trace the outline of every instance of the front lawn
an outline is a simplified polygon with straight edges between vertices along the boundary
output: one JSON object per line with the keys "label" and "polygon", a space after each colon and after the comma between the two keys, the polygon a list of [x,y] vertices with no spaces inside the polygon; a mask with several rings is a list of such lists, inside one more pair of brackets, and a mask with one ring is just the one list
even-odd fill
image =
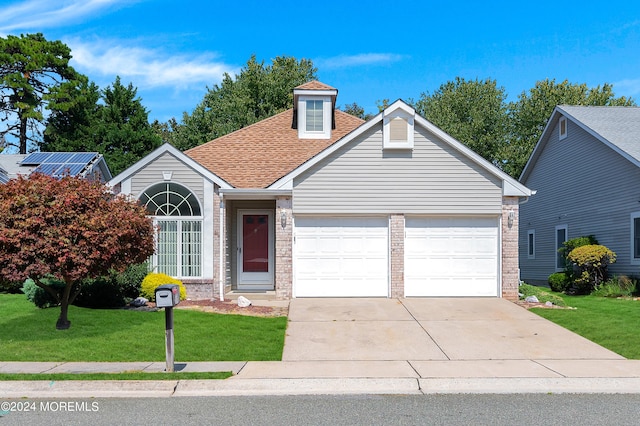
{"label": "front lawn", "polygon": [[[69,315],[72,327],[68,330],[56,330],[55,326],[60,307],[38,309],[21,294],[0,294],[0,361],[109,361],[114,362],[137,361],[165,361],[165,311],[149,312],[116,309],[112,310],[89,309],[70,306]],[[286,317],[267,318],[207,313],[190,310],[174,309],[174,348],[176,362],[201,361],[248,361],[281,360],[287,321]]]}
{"label": "front lawn", "polygon": [[640,359],[640,301],[590,296],[571,296],[561,295],[566,305],[578,309],[553,309],[535,308],[531,311],[600,345],[630,359]]}

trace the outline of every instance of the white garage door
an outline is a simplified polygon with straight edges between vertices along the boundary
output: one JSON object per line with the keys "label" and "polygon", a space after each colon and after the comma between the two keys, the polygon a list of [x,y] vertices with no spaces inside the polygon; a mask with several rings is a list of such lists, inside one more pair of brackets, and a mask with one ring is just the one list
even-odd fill
{"label": "white garage door", "polygon": [[295,222],[295,230],[294,297],[388,297],[388,218],[314,218],[296,217]]}
{"label": "white garage door", "polygon": [[405,243],[405,296],[498,296],[498,218],[412,218],[408,217],[405,223],[406,236]]}

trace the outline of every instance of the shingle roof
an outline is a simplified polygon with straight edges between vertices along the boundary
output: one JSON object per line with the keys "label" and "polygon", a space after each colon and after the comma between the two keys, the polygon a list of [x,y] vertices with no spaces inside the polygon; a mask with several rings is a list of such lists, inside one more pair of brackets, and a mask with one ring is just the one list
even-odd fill
{"label": "shingle roof", "polygon": [[316,80],[314,80],[295,87],[295,89],[312,90],[337,90],[335,88],[325,84]]}
{"label": "shingle roof", "polygon": [[[327,140],[299,139],[297,130],[292,128],[293,110],[291,109],[186,151],[187,155],[232,185],[237,188],[265,188],[277,180],[319,153],[364,123],[361,119],[338,110],[335,111],[336,128],[332,130],[331,138]],[[324,89],[329,86],[320,83]]]}
{"label": "shingle roof", "polygon": [[589,128],[593,132],[617,147],[640,162],[640,108],[636,107],[592,106],[572,106],[560,105],[558,110],[573,118]]}

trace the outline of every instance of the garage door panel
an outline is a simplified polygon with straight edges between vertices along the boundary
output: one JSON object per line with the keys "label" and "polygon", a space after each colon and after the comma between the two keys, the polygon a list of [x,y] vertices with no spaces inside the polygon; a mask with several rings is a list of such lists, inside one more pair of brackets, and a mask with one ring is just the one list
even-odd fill
{"label": "garage door panel", "polygon": [[295,263],[294,292],[296,297],[386,297],[388,293],[388,218],[295,218]]}
{"label": "garage door panel", "polygon": [[494,218],[406,218],[405,261],[405,296],[498,296],[498,220]]}

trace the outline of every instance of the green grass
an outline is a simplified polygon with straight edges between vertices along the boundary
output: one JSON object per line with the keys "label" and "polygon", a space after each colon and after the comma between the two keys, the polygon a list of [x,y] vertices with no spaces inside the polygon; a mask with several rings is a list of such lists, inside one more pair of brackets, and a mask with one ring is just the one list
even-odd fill
{"label": "green grass", "polygon": [[629,359],[640,359],[640,302],[628,299],[616,299],[591,296],[562,296],[567,306],[578,309],[549,309],[535,308],[531,311],[541,316]]}
{"label": "green grass", "polygon": [[225,379],[232,376],[232,372],[194,372],[162,373],[126,372],[124,373],[60,373],[52,374],[40,373],[36,374],[10,373],[0,374],[0,381],[37,381],[35,380],[48,381],[83,380],[184,380],[216,380]]}
{"label": "green grass", "polygon": [[[59,307],[38,309],[21,294],[0,294],[0,361],[105,361],[117,362],[134,361],[165,361],[165,311],[147,312],[128,310],[99,310],[69,306],[69,317],[72,327],[68,330],[56,330],[55,324],[59,314]],[[287,317],[264,318],[235,315],[225,315],[188,310],[174,309],[174,350],[176,362],[201,361],[255,361],[281,360]]]}

